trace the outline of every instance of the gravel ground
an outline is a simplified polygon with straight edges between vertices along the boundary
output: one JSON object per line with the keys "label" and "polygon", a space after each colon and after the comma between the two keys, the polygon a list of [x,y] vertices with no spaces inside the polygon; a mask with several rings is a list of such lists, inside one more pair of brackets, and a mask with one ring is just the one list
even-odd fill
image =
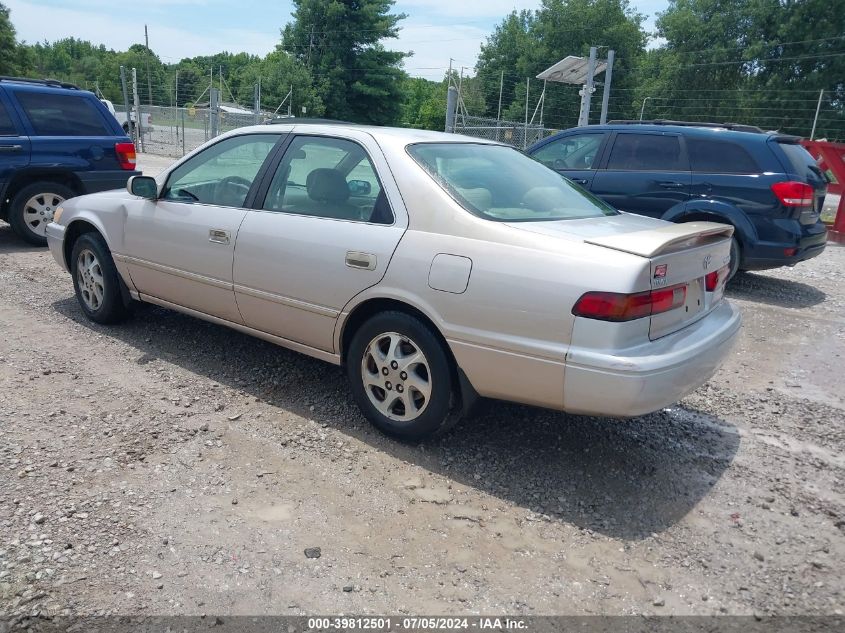
{"label": "gravel ground", "polygon": [[845,353],[845,248],[831,246],[821,257],[792,269],[739,276],[728,291],[746,318],[741,342],[714,380],[675,407],[628,421],[578,417],[513,405],[490,404],[443,439],[413,448],[382,437],[360,417],[339,369],[211,324],[153,307],[142,307],[124,326],[104,327],[86,322],[73,296],[71,281],[44,250],[27,247],[0,224],[0,321],[4,335],[0,355],[0,614],[290,614],[335,613],[448,614],[842,614],[845,604],[845,455],[843,360]]}

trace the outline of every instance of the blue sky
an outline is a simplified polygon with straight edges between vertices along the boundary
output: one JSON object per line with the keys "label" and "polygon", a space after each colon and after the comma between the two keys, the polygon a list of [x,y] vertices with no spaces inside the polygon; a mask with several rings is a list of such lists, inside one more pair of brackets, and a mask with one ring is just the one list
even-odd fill
{"label": "blue sky", "polygon": [[[126,2],[122,0],[2,0],[12,11],[12,19],[20,38],[30,42],[59,39],[72,36],[102,44],[115,49],[124,49],[136,42],[143,42],[144,24],[148,24],[151,48],[166,62],[175,62],[184,57],[214,53],[221,50],[242,51],[264,55],[280,41],[279,29],[290,20],[293,3],[281,0],[140,0]],[[435,79],[442,78],[451,56],[456,60],[456,66],[473,67],[481,42],[512,9],[537,8],[540,0],[398,0],[395,10],[406,13],[399,40],[387,43],[389,47],[415,53],[404,65],[410,74]],[[653,29],[654,14],[667,8],[668,0],[631,0],[632,7],[648,16],[646,29]]]}

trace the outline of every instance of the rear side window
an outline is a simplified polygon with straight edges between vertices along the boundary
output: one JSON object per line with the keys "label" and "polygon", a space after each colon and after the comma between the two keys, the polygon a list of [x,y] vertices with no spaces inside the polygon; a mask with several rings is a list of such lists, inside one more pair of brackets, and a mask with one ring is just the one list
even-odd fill
{"label": "rear side window", "polygon": [[802,178],[806,176],[808,171],[813,172],[818,177],[822,173],[812,155],[802,145],[795,143],[779,143],[779,146],[786,156],[795,173]]}
{"label": "rear side window", "polygon": [[17,135],[17,131],[12,121],[6,108],[2,102],[0,102],[0,136],[10,136]]}
{"label": "rear side window", "polygon": [[742,146],[729,142],[691,138],[687,138],[687,146],[692,170],[697,172],[731,174],[729,173],[744,174],[758,173],[760,169],[756,162]]}
{"label": "rear side window", "polygon": [[679,137],[675,136],[652,134],[626,134],[617,134],[607,165],[607,169],[647,171],[688,171],[688,166],[682,163]]}
{"label": "rear side window", "polygon": [[107,127],[100,112],[90,100],[82,96],[29,92],[21,92],[14,93],[31,123],[35,133],[44,136],[112,136],[113,132]]}

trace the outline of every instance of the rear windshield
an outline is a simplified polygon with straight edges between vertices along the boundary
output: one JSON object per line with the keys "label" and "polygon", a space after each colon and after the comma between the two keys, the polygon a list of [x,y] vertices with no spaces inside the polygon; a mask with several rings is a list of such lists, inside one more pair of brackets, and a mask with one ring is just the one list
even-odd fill
{"label": "rear windshield", "polygon": [[779,145],[786,156],[796,175],[803,178],[807,176],[808,171],[818,177],[823,175],[812,155],[802,146],[796,143],[788,143],[780,142]]}
{"label": "rear windshield", "polygon": [[543,221],[573,219],[617,215],[617,211],[572,183],[556,172],[512,148],[503,146],[468,143],[422,143],[409,146],[409,153],[460,205],[477,216],[496,221]]}

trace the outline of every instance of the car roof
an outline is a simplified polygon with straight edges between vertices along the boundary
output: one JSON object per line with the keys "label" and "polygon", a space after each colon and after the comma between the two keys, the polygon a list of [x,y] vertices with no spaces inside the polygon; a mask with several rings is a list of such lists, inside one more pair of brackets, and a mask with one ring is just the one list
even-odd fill
{"label": "car roof", "polygon": [[0,86],[14,87],[16,91],[44,93],[69,94],[80,95],[93,95],[93,93],[79,88],[73,84],[60,82],[55,80],[41,80],[24,78],[0,76]]}
{"label": "car roof", "polygon": [[268,124],[238,128],[226,135],[233,135],[240,133],[269,132],[289,132],[295,130],[300,133],[311,130],[320,134],[330,134],[332,130],[342,129],[347,130],[356,130],[367,133],[377,140],[388,140],[392,142],[403,142],[407,144],[425,142],[470,143],[502,145],[493,141],[466,136],[458,134],[409,128],[389,127],[330,121],[309,120],[305,122],[299,122],[293,119],[288,123],[276,122]]}
{"label": "car roof", "polygon": [[746,142],[765,142],[775,136],[780,137],[787,136],[774,131],[766,131],[750,126],[728,123],[723,124],[675,122],[668,121],[652,122],[612,122],[602,125],[591,125],[584,127],[569,128],[547,138],[535,144],[537,146],[557,137],[577,131],[669,132],[688,136],[709,137],[716,136],[720,138]]}

